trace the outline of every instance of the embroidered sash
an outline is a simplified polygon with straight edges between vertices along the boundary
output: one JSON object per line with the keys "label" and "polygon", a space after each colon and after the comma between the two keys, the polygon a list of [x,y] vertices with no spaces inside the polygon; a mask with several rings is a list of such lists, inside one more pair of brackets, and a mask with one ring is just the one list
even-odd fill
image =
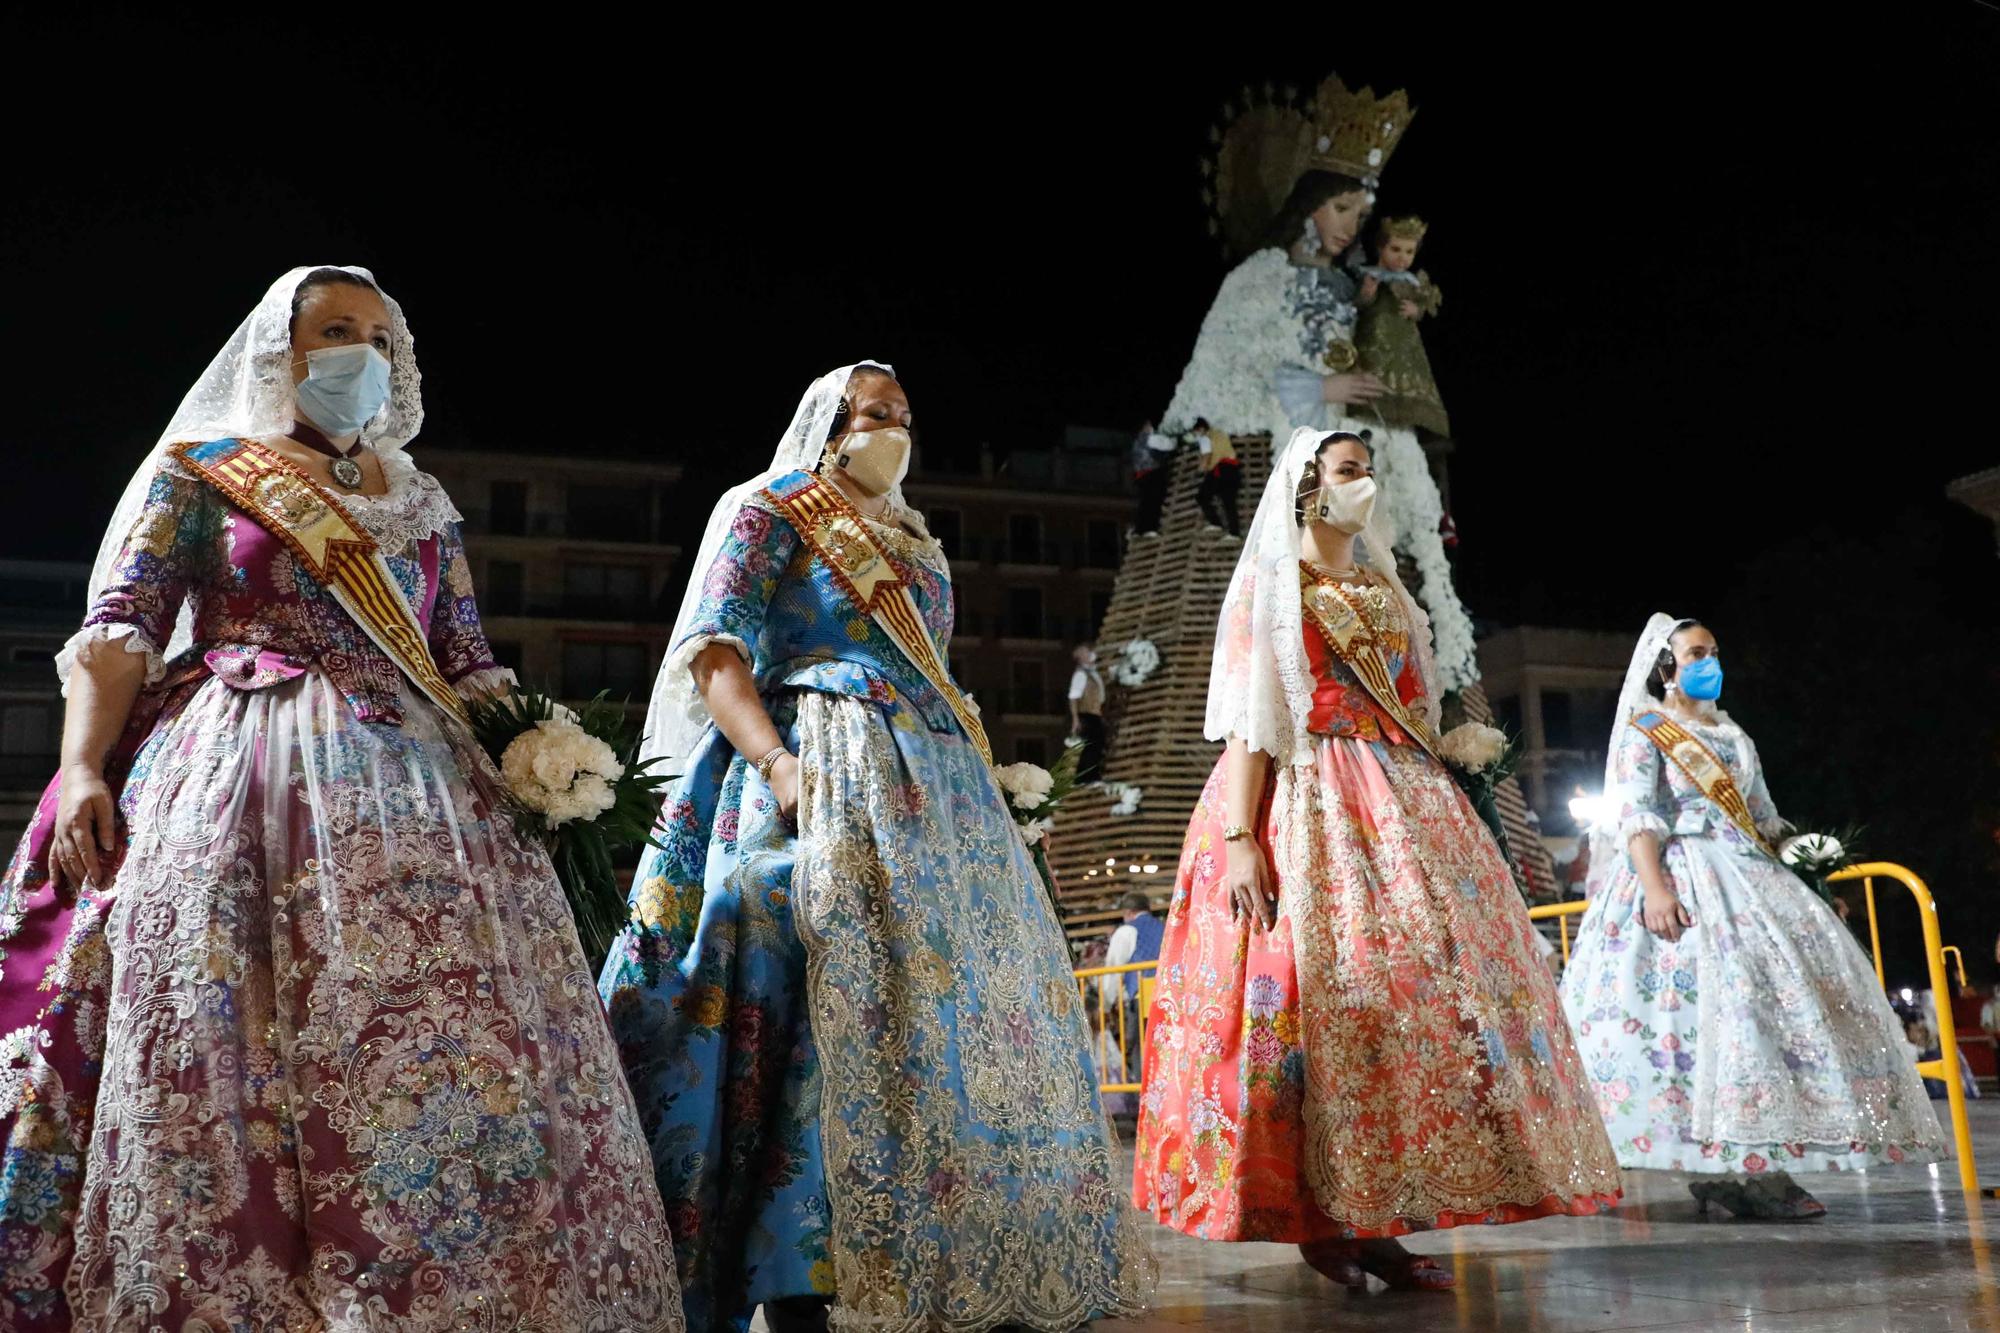
{"label": "embroidered sash", "polygon": [[1758,828],[1744,798],[1725,764],[1699,739],[1661,712],[1649,710],[1635,715],[1629,723],[1648,737],[1667,759],[1684,772],[1711,801],[1755,844],[1770,854],[1772,849]]}
{"label": "embroidered sash", "polygon": [[463,702],[442,675],[430,653],[427,639],[373,539],[359,526],[332,495],[276,453],[252,441],[225,439],[210,442],[173,444],[169,452],[205,478],[237,506],[277,537],[364,631],[436,705],[464,721],[467,715]]}
{"label": "embroidered sash", "polygon": [[1418,744],[1441,762],[1438,739],[1426,719],[1402,701],[1390,672],[1381,630],[1372,623],[1339,583],[1318,579],[1302,564],[1300,570],[1302,604],[1308,618],[1318,629],[1333,653],[1349,666],[1372,699]]}
{"label": "embroidered sash", "polygon": [[971,705],[950,679],[910,589],[850,503],[833,486],[816,477],[789,495],[766,489],[762,497],[782,513],[833,574],[837,583],[862,613],[868,615],[947,702],[965,734],[989,765],[992,761],[990,743]]}

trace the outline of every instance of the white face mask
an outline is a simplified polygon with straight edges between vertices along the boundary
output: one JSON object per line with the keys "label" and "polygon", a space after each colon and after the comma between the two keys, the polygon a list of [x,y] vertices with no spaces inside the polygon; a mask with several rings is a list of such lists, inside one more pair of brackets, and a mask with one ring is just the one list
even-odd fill
{"label": "white face mask", "polygon": [[847,434],[835,456],[835,464],[866,494],[872,497],[885,495],[902,480],[908,471],[912,448],[912,439],[908,431],[900,426]]}
{"label": "white face mask", "polygon": [[310,422],[332,436],[354,435],[379,412],[390,396],[391,363],[381,352],[369,344],[350,344],[311,350],[304,356],[308,376],[296,386],[297,405]]}
{"label": "white face mask", "polygon": [[1377,498],[1377,487],[1373,477],[1364,477],[1353,481],[1322,487],[1318,494],[1313,517],[1347,535],[1359,534],[1366,528]]}

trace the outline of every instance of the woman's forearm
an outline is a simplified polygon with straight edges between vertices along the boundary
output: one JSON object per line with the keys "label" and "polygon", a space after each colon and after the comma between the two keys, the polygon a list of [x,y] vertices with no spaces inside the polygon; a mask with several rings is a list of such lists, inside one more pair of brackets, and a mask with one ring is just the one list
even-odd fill
{"label": "woman's forearm", "polygon": [[147,659],[146,655],[124,651],[121,645],[96,643],[81,653],[68,679],[68,697],[63,730],[61,760],[63,768],[80,767],[101,774],[106,759],[126,723],[144,681]]}
{"label": "woman's forearm", "polygon": [[705,648],[691,663],[695,682],[712,717],[737,752],[754,761],[783,745],[783,740],[765,708],[752,673],[736,649],[727,643],[714,643]]}
{"label": "woman's forearm", "polygon": [[1225,750],[1227,795],[1225,817],[1227,825],[1257,830],[1257,821],[1269,772],[1270,756],[1262,751],[1253,750],[1239,738],[1231,738]]}
{"label": "woman's forearm", "polygon": [[1628,842],[1631,861],[1646,891],[1672,895],[1673,891],[1666,877],[1661,857],[1658,835],[1649,830],[1635,833]]}

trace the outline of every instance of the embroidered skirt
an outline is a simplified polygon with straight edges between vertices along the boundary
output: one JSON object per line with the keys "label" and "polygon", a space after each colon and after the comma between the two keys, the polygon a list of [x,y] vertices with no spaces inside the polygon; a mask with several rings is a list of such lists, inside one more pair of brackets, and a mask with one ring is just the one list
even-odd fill
{"label": "embroidered skirt", "polygon": [[1619,1175],[1523,904],[1502,854],[1452,779],[1420,749],[1326,738],[1308,765],[1277,765],[1260,827],[1280,895],[1277,927],[1259,934],[1232,920],[1224,879],[1225,766],[1219,763],[1190,822],[1161,953],[1139,1127],[1133,1201],[1167,1225],[1203,1239],[1299,1242],[1598,1211],[1619,1197]]}

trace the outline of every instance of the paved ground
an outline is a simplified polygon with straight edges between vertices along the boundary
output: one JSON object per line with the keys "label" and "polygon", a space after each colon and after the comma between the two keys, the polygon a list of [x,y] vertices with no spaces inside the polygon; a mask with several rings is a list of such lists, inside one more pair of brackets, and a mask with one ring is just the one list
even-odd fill
{"label": "paved ground", "polygon": [[[1392,1292],[1375,1283],[1366,1294],[1350,1293],[1307,1269],[1292,1246],[1201,1243],[1155,1226],[1150,1232],[1163,1272],[1152,1311],[1135,1320],[1099,1321],[1093,1333],[1302,1333],[1306,1330],[1480,1330],[1573,1333],[1644,1329],[1664,1333],[2000,1333],[2000,1201],[1966,1202],[1952,1164],[1944,1165],[1803,1178],[1830,1210],[1816,1223],[1778,1224],[1700,1218],[1680,1176],[1628,1172],[1624,1205],[1610,1215],[1434,1233],[1407,1241],[1414,1250],[1447,1257],[1460,1282],[1450,1293]],[[1985,1184],[2000,1185],[2000,1099],[1973,1103],[1975,1146]]]}

